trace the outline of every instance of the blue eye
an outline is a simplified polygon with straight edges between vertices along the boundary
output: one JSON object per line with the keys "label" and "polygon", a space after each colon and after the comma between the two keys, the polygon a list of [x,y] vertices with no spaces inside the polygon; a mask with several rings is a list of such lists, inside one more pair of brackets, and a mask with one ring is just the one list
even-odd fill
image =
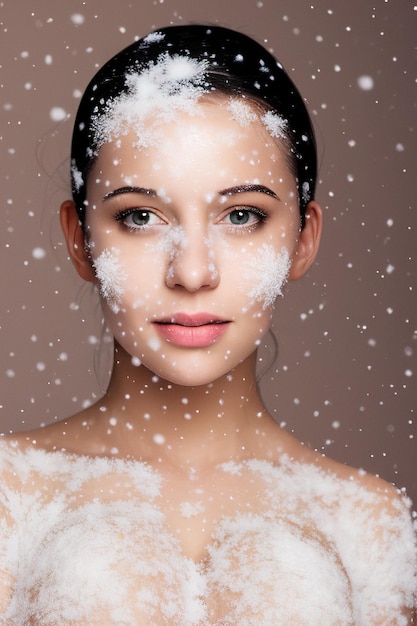
{"label": "blue eye", "polygon": [[250,208],[238,208],[231,211],[227,216],[230,224],[234,226],[248,227],[252,227],[256,226],[265,222],[268,216],[265,212],[257,208],[252,207]]}
{"label": "blue eye", "polygon": [[116,213],[115,219],[120,222],[130,230],[140,230],[149,227],[159,225],[164,223],[162,219],[157,216],[154,212],[148,209],[129,209]]}
{"label": "blue eye", "polygon": [[140,227],[148,225],[151,219],[150,211],[146,210],[136,210],[127,215],[123,221],[130,226],[138,226]]}
{"label": "blue eye", "polygon": [[248,210],[238,209],[236,209],[229,214],[230,222],[234,225],[246,225],[250,220],[251,216]]}

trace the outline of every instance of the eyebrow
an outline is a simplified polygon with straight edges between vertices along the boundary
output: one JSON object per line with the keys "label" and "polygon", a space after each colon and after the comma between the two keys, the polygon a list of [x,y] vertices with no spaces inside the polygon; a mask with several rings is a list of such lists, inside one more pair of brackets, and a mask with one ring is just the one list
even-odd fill
{"label": "eyebrow", "polygon": [[[242,193],[252,193],[250,192],[262,193],[274,198],[280,200],[279,196],[270,188],[261,184],[243,184],[241,185],[233,186],[222,190],[217,194],[221,196],[230,196]],[[135,186],[122,186],[124,187],[117,188],[109,192],[103,197],[103,201],[122,194],[132,193],[145,195],[153,197],[157,197],[158,193],[155,189]]]}
{"label": "eyebrow", "polygon": [[279,196],[271,189],[265,185],[259,184],[244,184],[227,188],[219,192],[219,195],[224,196],[229,196],[242,193],[248,193],[253,192],[262,193],[272,197],[278,200],[280,200]]}
{"label": "eyebrow", "polygon": [[134,186],[126,186],[117,188],[109,192],[103,197],[103,201],[122,194],[132,193],[145,195],[155,197],[157,196],[157,191],[151,188],[138,187]]}

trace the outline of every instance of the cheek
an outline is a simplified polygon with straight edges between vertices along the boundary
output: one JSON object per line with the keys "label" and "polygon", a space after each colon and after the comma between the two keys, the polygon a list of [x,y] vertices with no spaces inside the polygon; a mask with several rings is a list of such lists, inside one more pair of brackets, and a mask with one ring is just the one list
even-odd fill
{"label": "cheek", "polygon": [[[130,249],[119,249],[116,245],[103,248],[93,256],[93,266],[97,280],[101,297],[113,313],[119,313],[131,309],[142,308],[153,292],[159,285],[164,265],[160,255],[150,247],[145,247],[138,251],[138,247],[134,246]],[[97,245],[93,251],[97,251]]]}
{"label": "cheek", "polygon": [[125,265],[120,261],[120,250],[114,247],[110,248],[105,248],[93,261],[93,266],[98,283],[101,296],[107,303],[114,313],[118,313],[120,303],[125,292],[127,277],[127,273]]}
{"label": "cheek", "polygon": [[248,299],[248,308],[252,307],[257,303],[262,305],[263,310],[269,308],[282,293],[282,289],[287,280],[291,265],[289,252],[285,246],[278,251],[272,245],[264,243],[259,247],[254,250],[247,251],[241,264],[240,271],[245,284],[243,288],[246,290],[246,295]]}

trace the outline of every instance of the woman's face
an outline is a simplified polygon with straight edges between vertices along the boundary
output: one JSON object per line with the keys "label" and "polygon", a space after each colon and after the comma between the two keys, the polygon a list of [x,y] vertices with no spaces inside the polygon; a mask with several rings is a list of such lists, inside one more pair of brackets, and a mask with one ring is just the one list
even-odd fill
{"label": "woman's face", "polygon": [[89,249],[100,291],[106,319],[117,341],[134,359],[165,379],[183,385],[205,384],[222,376],[253,354],[269,327],[273,302],[280,293],[296,250],[300,222],[296,183],[282,153],[262,122],[247,115],[239,118],[224,101],[198,103],[193,114],[178,111],[169,122],[156,117],[146,121],[147,141],[132,131],[104,145],[89,176],[87,222]]}

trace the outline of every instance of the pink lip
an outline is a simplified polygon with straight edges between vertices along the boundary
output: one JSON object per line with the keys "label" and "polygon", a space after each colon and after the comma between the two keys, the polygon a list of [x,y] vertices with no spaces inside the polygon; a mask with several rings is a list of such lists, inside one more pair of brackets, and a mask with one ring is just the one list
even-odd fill
{"label": "pink lip", "polygon": [[167,318],[158,319],[154,322],[159,334],[170,343],[185,347],[206,347],[212,344],[220,338],[226,331],[229,324],[229,321],[207,313],[189,314],[179,313]]}

